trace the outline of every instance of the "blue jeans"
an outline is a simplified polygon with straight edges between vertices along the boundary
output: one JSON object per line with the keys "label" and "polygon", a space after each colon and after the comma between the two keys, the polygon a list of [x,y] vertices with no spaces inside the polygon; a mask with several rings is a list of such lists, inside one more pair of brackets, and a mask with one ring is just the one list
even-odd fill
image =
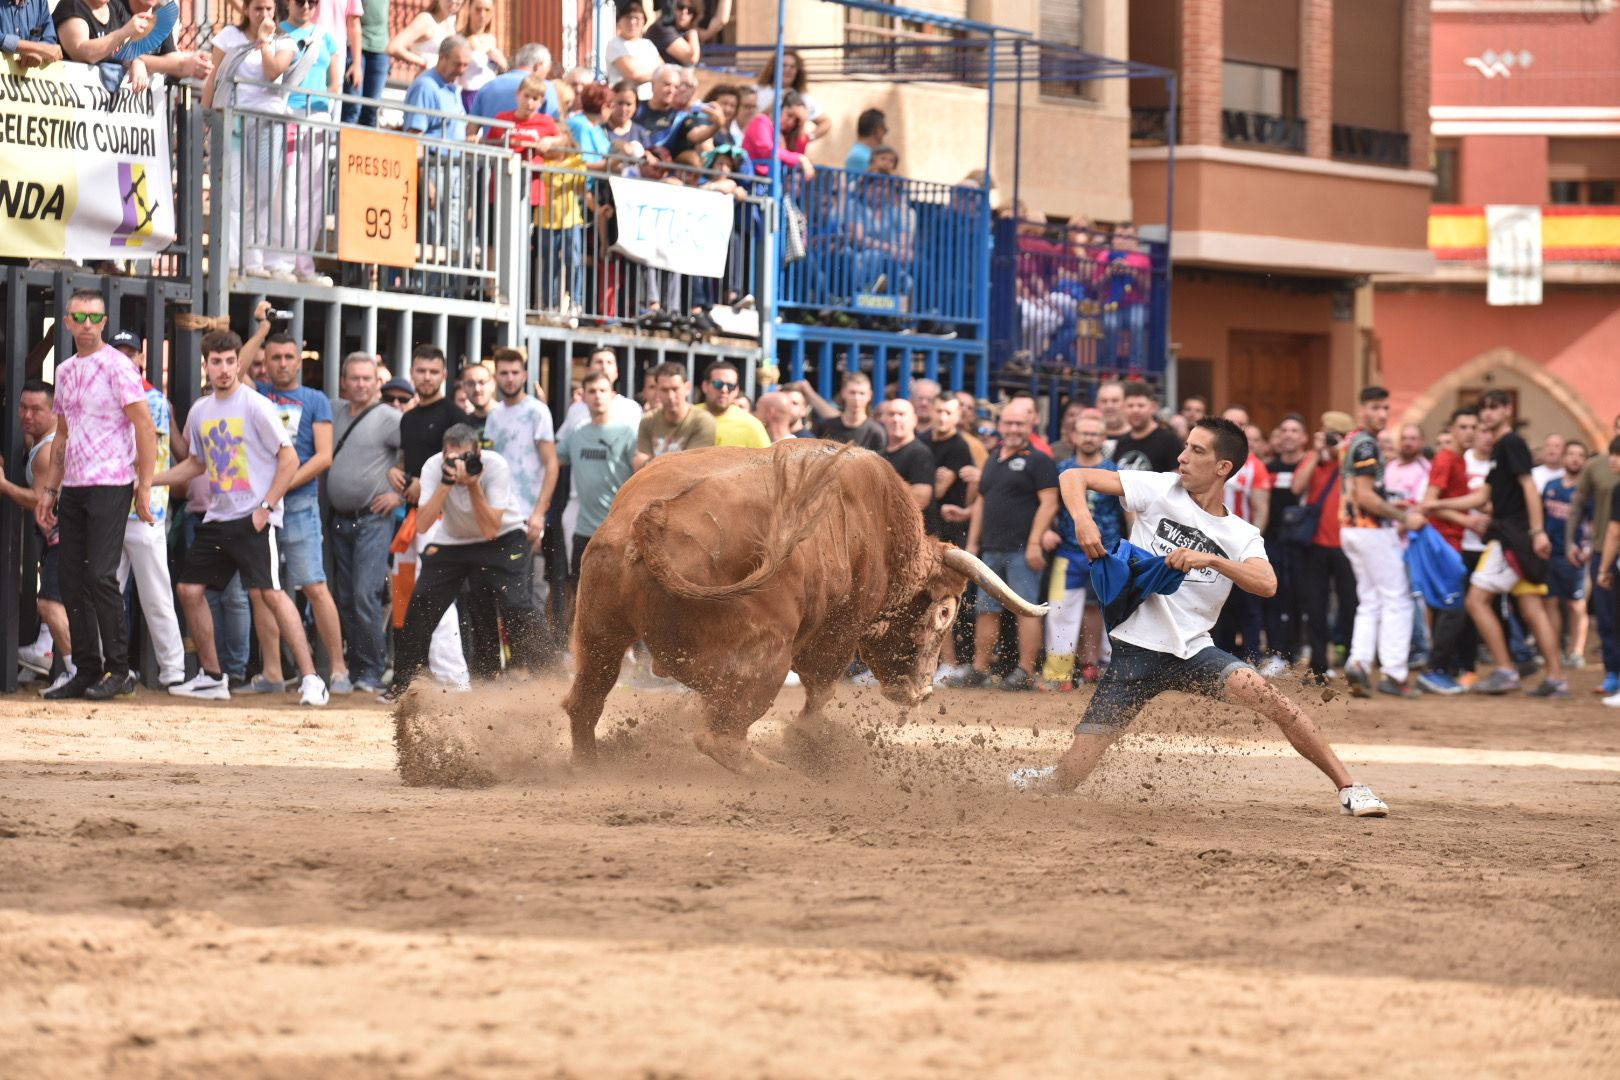
{"label": "blue jeans", "polygon": [[[392,61],[385,52],[367,52],[362,53],[363,73],[363,85],[358,87],[346,82],[343,89],[345,94],[362,96],[373,101],[381,100]],[[342,112],[342,122],[351,124],[358,123],[363,126],[376,127],[378,122],[378,108],[374,105],[361,106],[353,103],[345,103]]]}
{"label": "blue jeans", "polygon": [[562,229],[541,229],[540,267],[541,287],[540,308],[547,311],[560,311],[565,290],[571,303],[582,306],[584,302],[585,258],[584,253],[584,228],[576,226]]}
{"label": "blue jeans", "polygon": [[348,667],[352,678],[380,682],[386,668],[384,599],[388,589],[388,567],[389,549],[394,533],[392,515],[363,514],[355,518],[333,512],[331,538],[335,565],[331,586],[348,653]]}
{"label": "blue jeans", "polygon": [[284,586],[290,590],[299,590],[311,585],[326,584],[326,578],[322,546],[321,513],[317,495],[313,490],[306,496],[288,496],[284,504],[283,523],[277,530],[277,541],[285,566]]}
{"label": "blue jeans", "polygon": [[[245,680],[250,651],[252,634],[252,613],[248,595],[240,580],[240,575],[235,575],[224,590],[208,590],[206,595],[213,621],[218,658],[223,673]],[[187,548],[191,546],[202,517],[198,514],[188,513],[184,524],[184,537]]]}

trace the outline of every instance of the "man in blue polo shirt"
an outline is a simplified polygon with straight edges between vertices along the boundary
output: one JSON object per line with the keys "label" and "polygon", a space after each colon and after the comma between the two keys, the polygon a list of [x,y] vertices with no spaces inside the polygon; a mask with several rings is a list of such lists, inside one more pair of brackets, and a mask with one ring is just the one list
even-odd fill
{"label": "man in blue polo shirt", "polygon": [[[437,66],[427,70],[414,81],[407,93],[404,128],[425,138],[459,144],[466,141],[468,122],[457,82],[469,66],[471,50],[466,38],[455,33],[442,40]],[[424,147],[421,157],[422,191],[426,195],[420,239],[430,253],[444,248],[451,262],[459,261],[467,249],[464,178],[458,166],[463,157],[460,151],[432,145]],[[429,275],[428,286],[438,285],[443,275]],[[413,111],[411,107],[433,110],[437,115]],[[445,191],[438,190],[442,181]]]}
{"label": "man in blue polo shirt", "polygon": [[[421,74],[411,85],[407,94],[404,128],[428,138],[460,143],[466,140],[467,122],[454,116],[465,116],[465,110],[457,82],[468,68],[471,52],[467,39],[459,34],[451,34],[441,44],[438,63]],[[447,117],[412,111],[412,107],[453,115]]]}
{"label": "man in blue polo shirt", "polygon": [[[273,406],[293,444],[299,464],[284,497],[282,525],[276,529],[277,546],[285,563],[284,587],[303,592],[313,614],[318,634],[331,662],[330,693],[343,694],[353,692],[343,651],[338,611],[326,582],[318,481],[331,465],[333,453],[333,416],[329,399],[318,391],[301,385],[302,356],[297,340],[283,332],[268,335],[263,346],[267,381],[256,388]],[[274,619],[256,619],[263,659],[263,672],[244,687],[243,692],[283,693],[279,643],[266,640],[276,636]]]}

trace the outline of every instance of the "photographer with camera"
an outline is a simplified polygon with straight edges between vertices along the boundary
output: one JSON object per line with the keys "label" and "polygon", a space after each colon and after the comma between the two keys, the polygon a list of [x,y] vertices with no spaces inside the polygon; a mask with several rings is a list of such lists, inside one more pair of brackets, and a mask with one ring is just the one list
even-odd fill
{"label": "photographer with camera", "polygon": [[[1332,411],[1322,414],[1321,429],[1314,435],[1312,450],[1296,465],[1290,487],[1293,494],[1301,500],[1293,527],[1301,540],[1307,531],[1311,539],[1304,552],[1303,567],[1304,604],[1308,626],[1311,676],[1319,684],[1338,676],[1331,665],[1329,609],[1333,595],[1338,598],[1340,637],[1353,625],[1357,602],[1355,574],[1341,547],[1341,491],[1340,448],[1346,435],[1354,428],[1354,421],[1347,413]],[[1348,646],[1347,640],[1333,643]],[[1308,527],[1314,517],[1314,531]]]}
{"label": "photographer with camera", "polygon": [[[431,635],[465,583],[492,594],[509,628],[518,666],[533,667],[539,636],[528,571],[527,516],[514,485],[510,465],[496,452],[479,450],[479,435],[470,424],[456,423],[444,432],[442,452],[429,457],[421,469],[417,529],[427,540],[397,650],[393,682],[379,697],[387,703],[399,699],[426,662]],[[488,669],[499,668],[499,657]]]}

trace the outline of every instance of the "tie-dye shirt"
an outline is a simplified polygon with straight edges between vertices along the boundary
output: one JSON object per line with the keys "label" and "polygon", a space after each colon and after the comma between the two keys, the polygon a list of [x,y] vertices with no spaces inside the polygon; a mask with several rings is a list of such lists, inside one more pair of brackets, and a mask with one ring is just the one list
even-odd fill
{"label": "tie-dye shirt", "polygon": [[122,486],[136,480],[134,424],[123,409],[146,398],[141,377],[123,353],[106,344],[88,356],[73,356],[55,370],[54,414],[67,417],[69,427],[62,487]]}
{"label": "tie-dye shirt", "polygon": [[[266,498],[274,479],[280,449],[293,444],[274,406],[249,386],[240,385],[224,400],[211,393],[193,405],[188,415],[186,432],[190,452],[206,465],[211,499],[204,522],[236,520],[250,516]],[[271,512],[270,524],[279,527],[282,522],[282,504],[278,500]]]}

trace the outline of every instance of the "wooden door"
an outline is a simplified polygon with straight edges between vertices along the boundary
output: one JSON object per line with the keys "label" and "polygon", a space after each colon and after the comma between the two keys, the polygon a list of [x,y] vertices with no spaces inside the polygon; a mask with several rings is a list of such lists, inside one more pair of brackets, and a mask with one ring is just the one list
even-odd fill
{"label": "wooden door", "polygon": [[1237,404],[1247,408],[1252,421],[1268,431],[1285,415],[1295,411],[1308,417],[1307,428],[1312,426],[1325,406],[1328,345],[1326,336],[1234,330],[1229,333],[1226,394],[1219,407]]}

